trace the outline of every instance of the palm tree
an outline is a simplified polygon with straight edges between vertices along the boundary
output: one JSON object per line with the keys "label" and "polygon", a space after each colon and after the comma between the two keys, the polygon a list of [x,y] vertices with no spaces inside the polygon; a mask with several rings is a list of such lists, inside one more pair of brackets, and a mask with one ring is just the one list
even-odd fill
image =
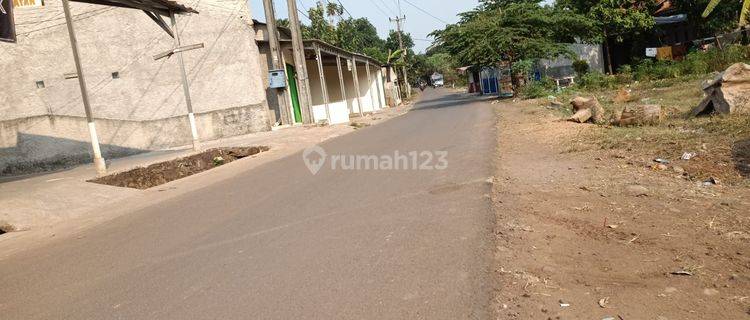
{"label": "palm tree", "polygon": [[[748,25],[750,21],[748,21],[748,16],[750,13],[750,0],[743,0],[743,3],[740,15],[739,26],[742,27]],[[721,0],[711,0],[707,6],[702,16],[705,18],[709,16],[713,10],[717,7]]]}

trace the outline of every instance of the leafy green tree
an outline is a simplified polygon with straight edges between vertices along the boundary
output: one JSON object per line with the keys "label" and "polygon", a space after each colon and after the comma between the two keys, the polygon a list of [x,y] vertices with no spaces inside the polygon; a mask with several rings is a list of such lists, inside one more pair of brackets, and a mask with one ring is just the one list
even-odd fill
{"label": "leafy green tree", "polygon": [[435,72],[442,74],[447,82],[456,82],[460,78],[456,69],[458,67],[456,63],[452,57],[449,53],[437,53],[426,57],[426,64],[428,68],[426,76],[428,76]]}
{"label": "leafy green tree", "polygon": [[338,42],[333,44],[350,51],[362,53],[372,57],[384,63],[387,59],[387,49],[385,49],[385,41],[380,38],[377,33],[377,29],[365,18],[354,19],[350,18],[340,21],[336,29]]}
{"label": "leafy green tree", "polygon": [[[743,0],[739,9],[740,14],[739,19],[739,27],[747,26],[750,22],[750,0]],[[702,15],[703,19],[709,17],[717,8],[721,1],[722,0],[711,0],[707,5]],[[740,3],[734,0],[734,3],[728,3],[725,7],[729,8],[734,4],[735,8]]]}
{"label": "leafy green tree", "polygon": [[306,39],[317,39],[329,43],[334,44],[338,43],[338,36],[336,32],[335,27],[327,22],[325,16],[324,8],[320,7],[313,7],[308,10],[308,16],[311,21],[309,26],[305,25],[302,26],[302,36]]}
{"label": "leafy green tree", "polygon": [[515,62],[526,59],[553,58],[562,54],[572,55],[565,42],[573,42],[576,38],[589,41],[598,41],[600,38],[596,31],[598,25],[594,20],[570,10],[540,5],[531,1],[510,2],[506,5],[476,12],[466,19],[431,34],[449,54],[453,55],[459,64],[485,66],[494,65],[501,61]]}
{"label": "leafy green tree", "polygon": [[[394,30],[390,30],[389,35],[385,41],[385,49],[393,52],[400,49],[398,37],[398,32]],[[402,39],[404,47],[407,51],[407,56],[412,56],[413,52],[414,42],[410,33],[402,32]]]}
{"label": "leafy green tree", "polygon": [[[644,32],[652,29],[655,23],[651,12],[656,12],[656,5],[655,1],[631,0],[560,0],[556,2],[556,7],[585,15],[589,18],[597,22],[607,52],[607,56],[611,57],[610,52],[610,38],[614,38],[616,41],[621,42],[627,37],[636,37]],[[611,73],[613,72],[611,59],[607,62]]]}
{"label": "leafy green tree", "polygon": [[289,28],[290,26],[289,20],[285,18],[281,19],[276,19],[277,27],[280,27]]}

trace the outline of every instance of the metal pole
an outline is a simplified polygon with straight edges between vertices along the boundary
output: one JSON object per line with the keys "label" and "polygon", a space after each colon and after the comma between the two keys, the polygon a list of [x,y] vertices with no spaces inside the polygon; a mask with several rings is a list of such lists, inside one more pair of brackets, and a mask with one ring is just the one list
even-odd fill
{"label": "metal pole", "polygon": [[369,61],[365,61],[366,71],[367,76],[368,80],[368,91],[370,95],[371,103],[373,111],[374,112],[376,111],[375,104],[375,99],[373,99],[372,94],[372,79],[369,66],[370,66]]}
{"label": "metal pole", "polygon": [[356,92],[357,96],[358,106],[360,116],[364,115],[362,102],[361,99],[361,92],[358,77],[356,60],[357,59],[352,56],[352,63],[353,67],[352,69]]}
{"label": "metal pole", "polygon": [[62,0],[63,7],[68,31],[72,49],[75,64],[84,107],[90,135],[92,147],[94,165],[98,176],[106,175],[106,163],[102,156],[95,124],[92,114],[88,94],[78,50],[78,45],[74,30],[73,23],[71,16],[68,0]]}
{"label": "metal pole", "polygon": [[341,61],[341,57],[337,53],[336,57],[337,69],[343,100],[345,104],[346,104],[349,111],[349,114],[351,114],[353,110],[351,105],[349,105],[346,93],[346,88],[342,70]]}
{"label": "metal pole", "polygon": [[[183,88],[188,114],[188,118],[191,131],[193,148],[196,151],[200,150],[200,144],[198,136],[195,118],[193,111],[190,94],[188,81],[183,58],[183,52],[177,52],[178,61],[180,68]],[[180,47],[179,31],[178,31],[174,12],[170,11],[170,16],[174,37],[174,47],[176,48]]]}
{"label": "metal pole", "polygon": [[321,82],[321,92],[324,100],[326,116],[329,126],[331,123],[331,119],[329,105],[329,97],[324,72],[322,60],[322,55],[319,46],[315,45],[315,51],[320,80]]}
{"label": "metal pole", "polygon": [[304,46],[302,38],[301,29],[297,9],[296,0],[287,0],[288,14],[292,39],[293,52],[297,75],[298,75],[298,90],[300,98],[300,104],[302,109],[303,123],[310,123],[314,122],[312,115],[311,100],[312,102],[311,95],[309,88],[309,81],[304,50]]}
{"label": "metal pole", "polygon": [[[280,50],[280,45],[278,39],[274,5],[273,4],[273,0],[263,0],[267,27],[268,29],[270,53],[272,60],[272,69],[277,70],[285,69],[282,60],[282,54]],[[282,124],[292,124],[293,120],[291,117],[291,113],[288,107],[287,101],[285,98],[284,89],[270,89],[275,91],[276,93]]]}
{"label": "metal pole", "polygon": [[376,94],[378,99],[379,105],[381,109],[385,107],[381,95],[381,85],[382,79],[381,72],[381,68],[377,68],[375,74],[376,80],[375,78],[377,90]]}

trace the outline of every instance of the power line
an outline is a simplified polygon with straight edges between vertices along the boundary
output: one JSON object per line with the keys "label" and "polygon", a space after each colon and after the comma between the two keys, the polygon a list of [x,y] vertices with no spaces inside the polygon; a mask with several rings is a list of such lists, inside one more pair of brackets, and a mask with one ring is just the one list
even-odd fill
{"label": "power line", "polygon": [[372,0],[369,1],[386,17],[387,17],[391,16],[383,10],[377,3]]}
{"label": "power line", "polygon": [[304,12],[298,8],[297,11],[305,17],[310,21],[312,21],[310,17]]}
{"label": "power line", "polygon": [[337,1],[341,6],[345,13],[346,12],[349,16],[350,18],[354,18],[353,17],[351,14],[346,8],[340,0],[337,0]]}
{"label": "power line", "polygon": [[384,0],[379,0],[384,6],[387,10],[391,12],[395,15],[397,13],[392,9],[391,9]]}
{"label": "power line", "polygon": [[439,18],[425,10],[409,1],[410,0],[402,0],[405,2],[423,13],[441,22],[446,24],[450,24],[450,23],[445,21],[445,20]]}
{"label": "power line", "polygon": [[[303,0],[297,0],[297,3],[305,10],[303,11],[307,11],[308,9],[304,4],[302,1]],[[298,10],[299,12],[299,9]]]}

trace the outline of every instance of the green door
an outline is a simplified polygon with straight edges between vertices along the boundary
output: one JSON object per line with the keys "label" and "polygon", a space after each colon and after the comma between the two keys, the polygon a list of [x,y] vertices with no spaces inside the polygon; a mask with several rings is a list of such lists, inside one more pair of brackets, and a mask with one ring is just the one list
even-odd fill
{"label": "green door", "polygon": [[294,67],[288,64],[287,63],[286,67],[288,79],[288,83],[290,95],[292,102],[293,107],[294,119],[295,123],[302,123],[302,118],[301,111],[298,94],[298,90],[296,80],[296,73]]}

